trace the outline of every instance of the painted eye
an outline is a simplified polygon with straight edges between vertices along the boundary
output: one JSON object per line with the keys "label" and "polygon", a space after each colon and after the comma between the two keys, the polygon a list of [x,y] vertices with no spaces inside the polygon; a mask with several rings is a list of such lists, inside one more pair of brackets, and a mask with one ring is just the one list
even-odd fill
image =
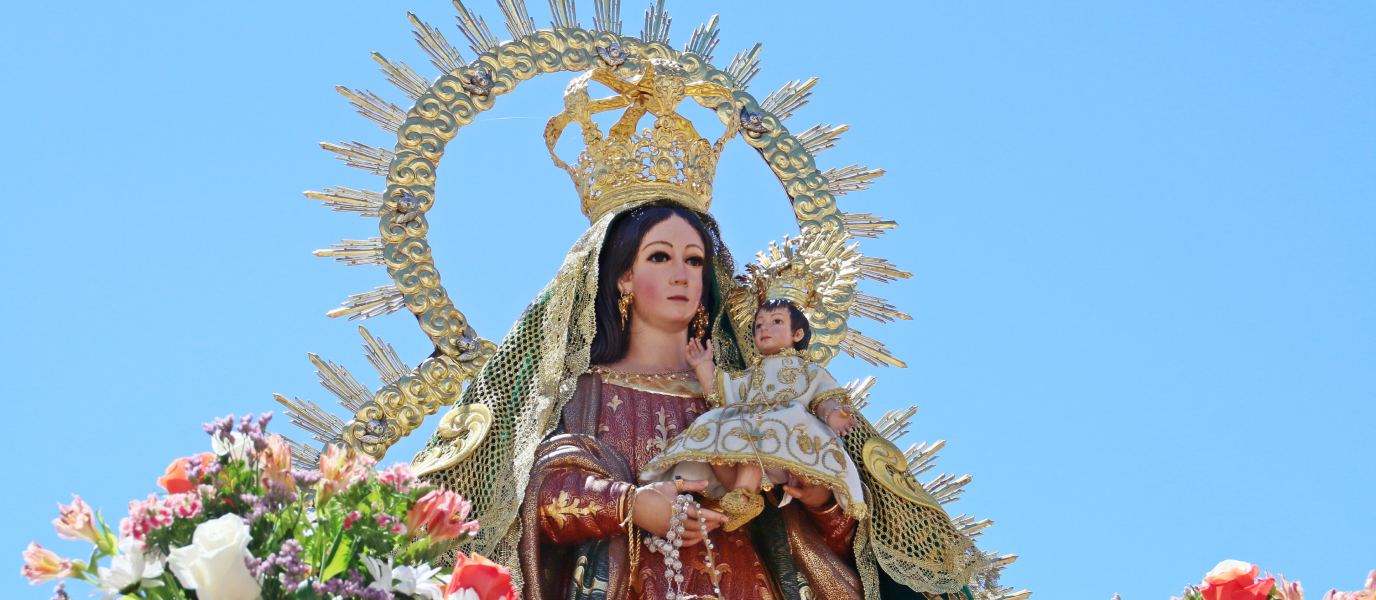
{"label": "painted eye", "polygon": [[670,261],[670,256],[666,252],[660,251],[656,251],[646,258],[649,262],[656,263],[661,263]]}
{"label": "painted eye", "polygon": [[689,266],[700,267],[705,263],[703,257],[697,256],[687,257],[686,262]]}

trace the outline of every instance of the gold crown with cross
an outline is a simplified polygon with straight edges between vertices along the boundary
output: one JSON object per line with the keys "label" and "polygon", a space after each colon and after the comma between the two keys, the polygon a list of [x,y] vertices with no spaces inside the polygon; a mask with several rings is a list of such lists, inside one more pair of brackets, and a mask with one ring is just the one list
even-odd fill
{"label": "gold crown with cross", "polygon": [[[605,67],[596,68],[574,79],[564,91],[564,111],[548,121],[544,138],[555,164],[569,173],[579,193],[583,213],[593,222],[628,205],[665,198],[704,214],[710,207],[715,169],[724,144],[739,132],[739,117],[733,110],[719,111],[726,123],[726,132],[713,144],[700,135],[689,120],[675,112],[682,100],[689,98],[710,109],[723,102],[731,102],[731,91],[722,85],[704,81],[690,81],[687,70],[677,62],[658,58],[643,60],[628,59],[617,47],[598,50]],[[574,121],[581,126],[585,147],[572,165],[565,162],[554,151],[563,130]],[[591,117],[595,114],[625,108],[625,112],[605,135]],[[593,80],[605,85],[617,95],[592,101],[587,87]],[[656,117],[652,127],[637,132],[638,123],[647,113]]]}

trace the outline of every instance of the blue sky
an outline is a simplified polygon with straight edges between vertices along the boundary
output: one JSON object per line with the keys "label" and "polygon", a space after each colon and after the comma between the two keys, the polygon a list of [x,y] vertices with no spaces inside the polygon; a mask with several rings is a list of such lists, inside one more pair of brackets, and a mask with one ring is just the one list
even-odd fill
{"label": "blue sky", "polygon": [[[914,272],[913,279],[869,289],[912,314],[914,321],[860,329],[888,344],[911,368],[879,371],[844,359],[831,365],[839,378],[876,374],[875,411],[920,404],[909,441],[948,439],[937,469],[976,477],[952,511],[995,520],[981,546],[1021,556],[1004,580],[1041,598],[1165,599],[1224,559],[1241,559],[1303,581],[1312,594],[1358,587],[1375,562],[1376,309],[1376,6],[1362,2],[940,3],[704,2],[669,2],[676,46],[713,13],[722,15],[718,65],[756,41],[764,43],[763,70],[750,89],[759,98],[791,79],[821,77],[811,102],[786,124],[796,132],[818,122],[853,126],[820,166],[868,165],[889,171],[871,190],[841,198],[842,209],[896,219],[902,227],[861,247]],[[316,143],[355,140],[390,148],[389,135],[355,114],[333,85],[370,89],[399,104],[406,98],[383,80],[368,52],[406,62],[429,79],[438,74],[411,40],[407,9],[459,40],[446,2],[336,2],[11,3],[0,26],[0,173],[12,210],[3,238],[0,371],[12,459],[3,462],[8,523],[0,537],[15,570],[30,539],[75,558],[84,546],[58,540],[49,524],[58,502],[77,492],[116,522],[174,458],[207,449],[199,423],[224,414],[278,410],[272,392],[330,402],[305,355],[315,351],[376,386],[354,324],[323,316],[347,296],[388,283],[381,268],[345,267],[309,254],[338,240],[376,235],[376,223],[323,209],[299,193],[335,185],[380,189],[380,179],[342,166]],[[549,277],[585,224],[567,177],[548,162],[539,135],[569,77],[553,74],[526,83],[456,137],[441,165],[431,240],[445,285],[482,336],[498,340]],[[737,140],[722,157],[713,209],[738,260],[796,229],[779,186],[755,153]],[[365,323],[414,366],[431,350],[413,320],[397,314]],[[4,597],[47,598],[50,586],[30,588],[16,575],[0,582]],[[645,3],[624,3],[625,32],[639,32]],[[505,37],[495,5],[471,4]],[[421,440],[407,439],[388,458],[407,461]],[[530,2],[538,25],[548,20],[543,2]],[[305,438],[280,419],[277,430]]]}

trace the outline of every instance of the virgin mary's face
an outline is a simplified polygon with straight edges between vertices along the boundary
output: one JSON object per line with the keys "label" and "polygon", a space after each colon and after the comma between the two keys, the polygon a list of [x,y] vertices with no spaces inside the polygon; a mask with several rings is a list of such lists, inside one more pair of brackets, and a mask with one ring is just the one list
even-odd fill
{"label": "virgin mary's face", "polygon": [[617,283],[622,294],[633,293],[632,312],[632,333],[639,325],[672,332],[685,331],[695,315],[701,300],[705,262],[704,242],[696,230],[682,218],[674,216],[652,227],[643,238],[633,266]]}

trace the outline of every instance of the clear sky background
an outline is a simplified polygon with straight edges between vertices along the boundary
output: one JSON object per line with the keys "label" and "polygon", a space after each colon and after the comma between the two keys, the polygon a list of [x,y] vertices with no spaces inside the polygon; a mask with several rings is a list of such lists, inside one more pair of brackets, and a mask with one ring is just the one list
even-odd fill
{"label": "clear sky background", "polygon": [[[867,287],[915,316],[912,322],[859,328],[889,345],[911,368],[879,370],[842,358],[831,367],[844,380],[875,373],[874,414],[913,403],[921,406],[908,441],[948,439],[937,469],[976,477],[952,511],[995,520],[981,547],[1021,555],[1004,580],[1041,598],[1164,600],[1226,558],[1245,560],[1301,580],[1315,598],[1330,588],[1356,589],[1376,562],[1376,310],[1376,6],[1368,2],[710,2],[678,0],[669,4],[676,47],[713,13],[722,14],[718,66],[755,42],[764,42],[763,70],[750,89],[759,99],[789,80],[820,76],[812,102],[785,124],[795,132],[819,122],[853,126],[818,162],[823,168],[859,164],[889,170],[872,190],[840,198],[842,209],[897,219],[900,229],[861,248],[913,271],[913,280]],[[452,6],[439,0],[334,2],[9,2],[0,21],[0,176],[11,211],[0,240],[0,375],[9,459],[4,462],[3,598],[47,598],[51,585],[31,589],[18,575],[20,552],[31,539],[75,558],[87,547],[55,538],[55,504],[79,492],[114,524],[174,458],[209,448],[199,423],[229,413],[279,411],[271,392],[331,403],[305,355],[314,351],[378,385],[360,349],[357,325],[323,316],[349,295],[389,283],[381,267],[345,267],[309,254],[340,239],[376,236],[376,222],[329,211],[299,193],[335,185],[381,189],[382,179],[343,166],[316,143],[355,140],[391,148],[390,135],[355,114],[333,85],[370,89],[401,105],[406,98],[377,73],[370,50],[406,62],[429,79],[438,74],[411,40],[408,9],[459,41]],[[566,176],[550,164],[539,136],[570,76],[552,74],[526,83],[458,135],[442,162],[431,240],[445,285],[482,336],[499,340],[587,225]],[[795,229],[785,197],[757,154],[737,140],[723,156],[713,209],[738,260]],[[431,349],[412,319],[404,313],[366,322],[414,367]],[[646,1],[623,4],[624,32],[639,33]],[[397,446],[387,460],[410,460],[421,434]],[[506,38],[495,4],[471,3]],[[544,2],[529,0],[538,25],[549,22]],[[593,6],[580,1],[580,21],[590,27]],[[279,418],[276,430],[306,438]]]}

